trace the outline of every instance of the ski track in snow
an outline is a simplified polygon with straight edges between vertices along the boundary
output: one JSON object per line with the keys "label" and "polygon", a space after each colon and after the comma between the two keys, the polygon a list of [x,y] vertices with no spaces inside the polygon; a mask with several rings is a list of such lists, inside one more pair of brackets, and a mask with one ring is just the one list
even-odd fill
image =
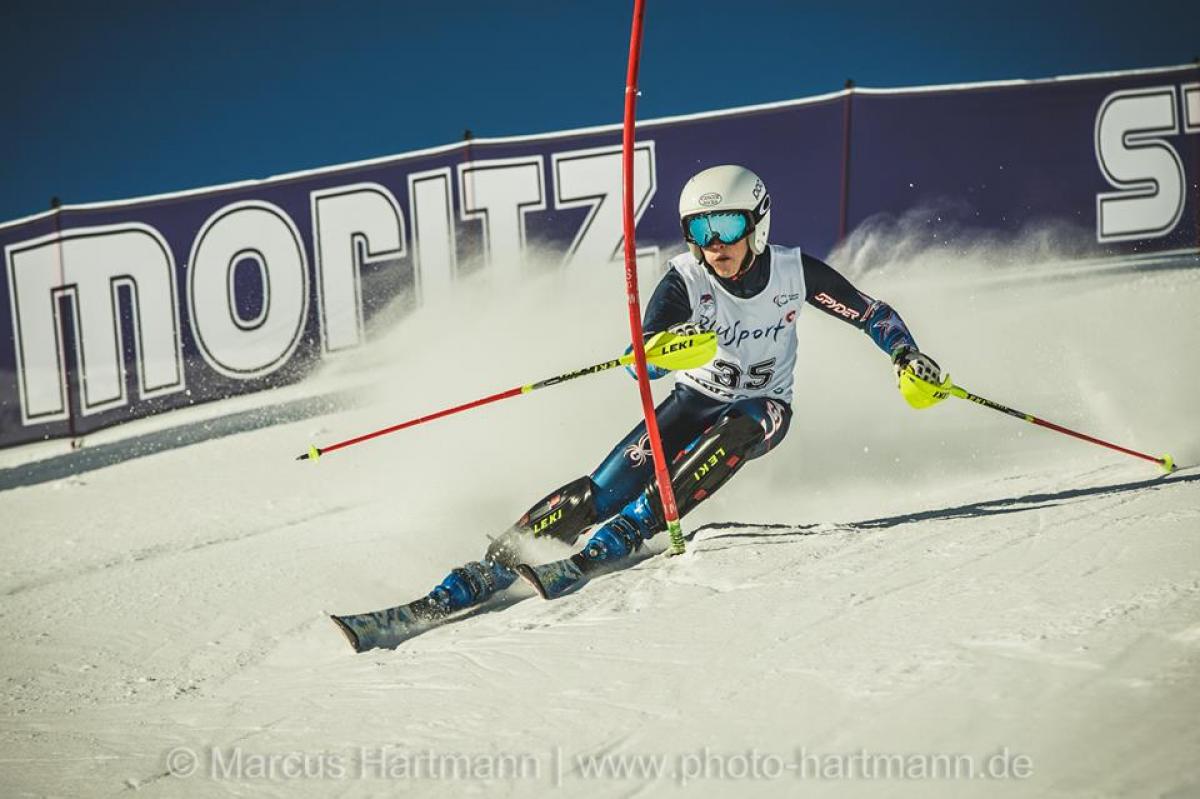
{"label": "ski track in snow", "polygon": [[[1184,796],[1200,794],[1200,546],[1200,440],[1194,419],[1200,269],[1074,276],[1046,297],[1040,284],[883,273],[855,278],[901,308],[922,342],[969,390],[1125,444],[1171,450],[1182,468],[1174,476],[960,402],[915,414],[896,399],[886,364],[850,329],[808,312],[802,347],[796,422],[786,442],[684,521],[693,538],[682,558],[651,554],[552,603],[517,585],[508,597],[391,650],[354,655],[324,614],[386,607],[421,596],[451,567],[472,558],[535,498],[591,466],[638,416],[630,383],[601,377],[419,428],[308,464],[291,460],[312,441],[333,440],[608,355],[545,340],[547,300],[566,289],[598,297],[596,307],[559,311],[558,325],[622,337],[601,309],[623,297],[613,277],[541,275],[505,307],[473,306],[489,289],[469,286],[460,302],[509,346],[468,373],[449,369],[441,352],[413,352],[408,342],[436,335],[453,350],[441,308],[421,310],[278,400],[282,408],[365,384],[343,411],[254,428],[241,397],[236,425],[194,422],[223,413],[216,405],[95,435],[106,451],[76,476],[56,479],[71,455],[49,444],[29,451],[56,459],[46,478],[22,478],[29,453],[4,453],[16,487],[0,492],[0,617],[5,643],[0,674],[0,793],[6,796],[383,796],[652,796],[677,791],[681,756],[808,753],[963,754],[981,759],[1003,747],[1031,758],[1034,773],[1024,781],[698,777],[686,789],[697,796]],[[356,757],[386,746],[389,752],[528,756],[539,768],[516,779],[362,777]],[[174,749],[343,758],[352,773],[322,778],[216,778],[205,769],[187,779],[168,772],[167,754]],[[577,756],[661,756],[668,769],[661,777],[591,778]],[[122,436],[157,441],[153,454],[120,460]],[[201,431],[165,448],[159,431],[186,422]],[[428,372],[435,387],[416,397],[405,375]],[[828,364],[839,363],[839,386],[819,382]],[[1169,340],[1148,319],[1173,318]],[[1150,373],[1162,391],[1142,390]]]}

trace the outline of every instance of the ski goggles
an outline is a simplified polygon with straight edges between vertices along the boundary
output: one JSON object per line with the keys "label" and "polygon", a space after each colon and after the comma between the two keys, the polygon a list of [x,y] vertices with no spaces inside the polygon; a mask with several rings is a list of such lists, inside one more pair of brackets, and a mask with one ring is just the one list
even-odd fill
{"label": "ski goggles", "polygon": [[686,241],[701,247],[707,247],[718,241],[727,245],[733,244],[745,237],[754,229],[750,213],[743,211],[717,211],[687,216],[682,221],[683,233]]}

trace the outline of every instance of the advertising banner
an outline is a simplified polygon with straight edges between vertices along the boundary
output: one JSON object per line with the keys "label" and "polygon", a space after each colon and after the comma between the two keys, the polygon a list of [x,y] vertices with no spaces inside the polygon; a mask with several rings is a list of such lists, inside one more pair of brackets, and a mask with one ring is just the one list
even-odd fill
{"label": "advertising banner", "polygon": [[[415,305],[454,292],[456,282],[472,269],[520,269],[522,252],[535,245],[562,253],[562,269],[602,269],[622,257],[620,131],[613,127],[498,140],[474,140],[416,153],[270,179],[156,197],[62,209],[0,225],[0,446],[83,434],[131,419],[297,381],[324,357],[362,345],[372,315],[397,301]],[[925,207],[948,208],[972,228],[1009,236],[1035,224],[1060,224],[1078,233],[1081,255],[1120,257],[1133,253],[1195,250],[1200,242],[1200,66],[1062,79],[906,90],[848,90],[807,100],[640,123],[634,163],[639,253],[656,260],[682,249],[676,211],[678,190],[693,172],[720,163],[742,163],[762,175],[773,195],[772,238],[823,255],[865,220]]]}

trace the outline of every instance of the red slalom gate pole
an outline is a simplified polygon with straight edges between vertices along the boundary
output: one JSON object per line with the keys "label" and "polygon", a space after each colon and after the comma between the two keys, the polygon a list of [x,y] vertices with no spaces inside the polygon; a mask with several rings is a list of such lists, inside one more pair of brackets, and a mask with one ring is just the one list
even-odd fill
{"label": "red slalom gate pole", "polygon": [[625,95],[622,160],[623,180],[623,222],[625,271],[630,329],[638,383],[655,469],[655,473],[669,534],[671,554],[682,554],[685,550],[685,544],[679,520],[679,515],[662,446],[651,393],[644,349],[638,282],[634,209],[634,176],[633,167],[637,90],[644,10],[644,0],[635,0],[632,24]]}

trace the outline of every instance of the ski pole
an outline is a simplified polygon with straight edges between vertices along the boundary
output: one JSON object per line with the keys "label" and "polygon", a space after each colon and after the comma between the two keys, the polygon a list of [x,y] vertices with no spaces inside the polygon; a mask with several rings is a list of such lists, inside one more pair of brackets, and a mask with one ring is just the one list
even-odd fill
{"label": "ski pole", "polygon": [[948,373],[941,384],[936,385],[920,379],[909,370],[901,374],[900,383],[901,392],[914,408],[928,407],[951,395],[1003,413],[1018,419],[1091,443],[1155,463],[1168,473],[1174,471],[1176,467],[1172,457],[1168,454],[1157,457],[1111,443],[1040,418],[1026,412],[1014,409],[972,393],[952,383]]}
{"label": "ski pole", "polygon": [[[313,445],[295,460],[317,460],[322,455],[407,428],[487,404],[563,383],[582,376],[594,374],[634,363],[636,354],[630,352],[620,357],[532,383],[516,387],[469,402],[448,408],[355,437],[321,447]],[[715,332],[681,335],[665,330],[650,338],[646,343],[645,354],[647,362],[669,370],[691,369],[706,363],[715,355],[717,345]]]}

